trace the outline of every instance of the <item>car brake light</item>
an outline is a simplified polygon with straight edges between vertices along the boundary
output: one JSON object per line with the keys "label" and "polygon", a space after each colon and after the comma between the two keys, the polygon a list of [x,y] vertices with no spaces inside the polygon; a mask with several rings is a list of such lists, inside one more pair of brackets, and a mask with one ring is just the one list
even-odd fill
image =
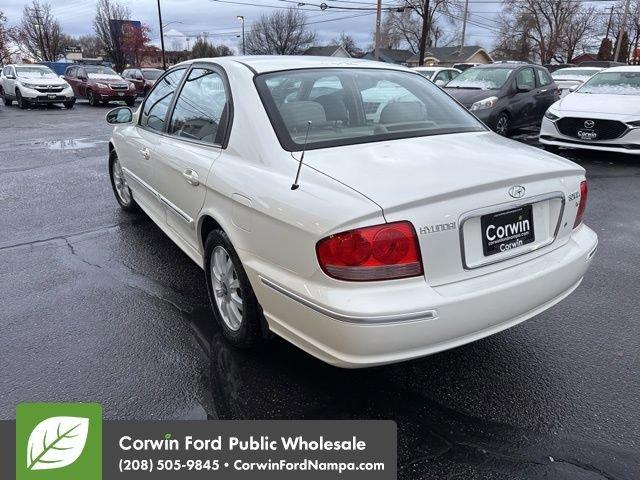
{"label": "car brake light", "polygon": [[582,180],[580,184],[580,199],[573,228],[578,227],[582,222],[586,206],[588,194],[588,185],[586,180]]}
{"label": "car brake light", "polygon": [[392,223],[360,228],[332,235],[319,241],[316,247],[317,256],[322,270],[331,277],[342,280],[359,281],[385,280],[412,277],[422,275],[423,271],[417,235],[411,223],[406,221]]}

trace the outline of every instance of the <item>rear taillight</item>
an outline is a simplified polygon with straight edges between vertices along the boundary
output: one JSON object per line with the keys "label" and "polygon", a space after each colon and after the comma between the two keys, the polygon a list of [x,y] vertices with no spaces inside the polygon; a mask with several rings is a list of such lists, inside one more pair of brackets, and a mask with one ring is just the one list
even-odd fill
{"label": "rear taillight", "polygon": [[586,206],[588,194],[588,185],[586,179],[580,183],[580,199],[573,228],[578,227],[582,222]]}
{"label": "rear taillight", "polygon": [[317,255],[322,270],[328,275],[337,279],[355,281],[362,281],[385,280],[412,277],[422,275],[423,271],[417,235],[411,223],[407,221],[398,222],[356,229],[332,235],[319,241],[316,247]]}

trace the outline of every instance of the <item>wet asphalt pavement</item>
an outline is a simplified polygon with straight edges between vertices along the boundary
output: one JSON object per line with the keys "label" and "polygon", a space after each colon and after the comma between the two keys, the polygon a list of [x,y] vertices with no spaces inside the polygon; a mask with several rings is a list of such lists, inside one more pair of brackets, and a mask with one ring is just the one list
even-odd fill
{"label": "wet asphalt pavement", "polygon": [[[323,364],[277,338],[257,350],[245,353],[226,346],[212,322],[203,273],[143,214],[128,215],[117,208],[108,179],[106,155],[110,127],[103,120],[107,108],[92,108],[80,101],[72,111],[53,108],[23,111],[13,106],[0,110],[0,419],[15,418],[15,405],[22,401],[97,401],[103,405],[106,419],[392,419],[398,422],[400,479],[546,478],[609,479],[640,479],[640,158],[590,153],[564,152],[587,169],[591,187],[586,221],[600,236],[600,249],[584,282],[574,294],[550,310],[510,330],[466,346],[415,361],[367,370],[344,371]],[[518,139],[534,144],[535,138],[526,134]]]}

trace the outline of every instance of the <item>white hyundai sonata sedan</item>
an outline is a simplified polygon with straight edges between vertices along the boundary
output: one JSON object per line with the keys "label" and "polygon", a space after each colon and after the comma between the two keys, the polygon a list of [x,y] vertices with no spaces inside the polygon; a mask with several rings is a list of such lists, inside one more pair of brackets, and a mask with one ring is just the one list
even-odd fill
{"label": "white hyundai sonata sedan", "polygon": [[541,126],[540,141],[548,150],[553,151],[560,147],[565,147],[633,154],[640,154],[640,66],[621,66],[603,70],[593,76],[575,91],[552,105],[545,114]]}
{"label": "white hyundai sonata sedan", "polygon": [[366,61],[305,57],[227,57],[186,62],[173,67],[158,81],[136,113],[123,106],[108,113],[108,122],[116,124],[109,146],[109,169],[117,202],[127,211],[140,207],[191,259],[204,269],[213,312],[227,339],[238,347],[251,347],[271,331],[326,362],[343,367],[363,367],[396,362],[442,351],[497,333],[542,312],[566,297],[579,285],[597,248],[597,235],[582,222],[588,194],[584,168],[554,155],[498,136],[427,79],[403,67]]}

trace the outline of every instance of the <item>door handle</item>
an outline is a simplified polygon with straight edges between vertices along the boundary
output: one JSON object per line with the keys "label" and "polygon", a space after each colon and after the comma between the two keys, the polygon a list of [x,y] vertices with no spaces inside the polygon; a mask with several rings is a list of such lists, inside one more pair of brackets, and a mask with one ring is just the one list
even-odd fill
{"label": "door handle", "polygon": [[190,169],[187,169],[182,172],[182,176],[184,177],[186,182],[193,186],[198,186],[199,184],[199,178],[198,173]]}
{"label": "door handle", "polygon": [[140,150],[140,152],[142,156],[145,160],[149,160],[150,158],[150,153],[149,149],[145,147]]}

